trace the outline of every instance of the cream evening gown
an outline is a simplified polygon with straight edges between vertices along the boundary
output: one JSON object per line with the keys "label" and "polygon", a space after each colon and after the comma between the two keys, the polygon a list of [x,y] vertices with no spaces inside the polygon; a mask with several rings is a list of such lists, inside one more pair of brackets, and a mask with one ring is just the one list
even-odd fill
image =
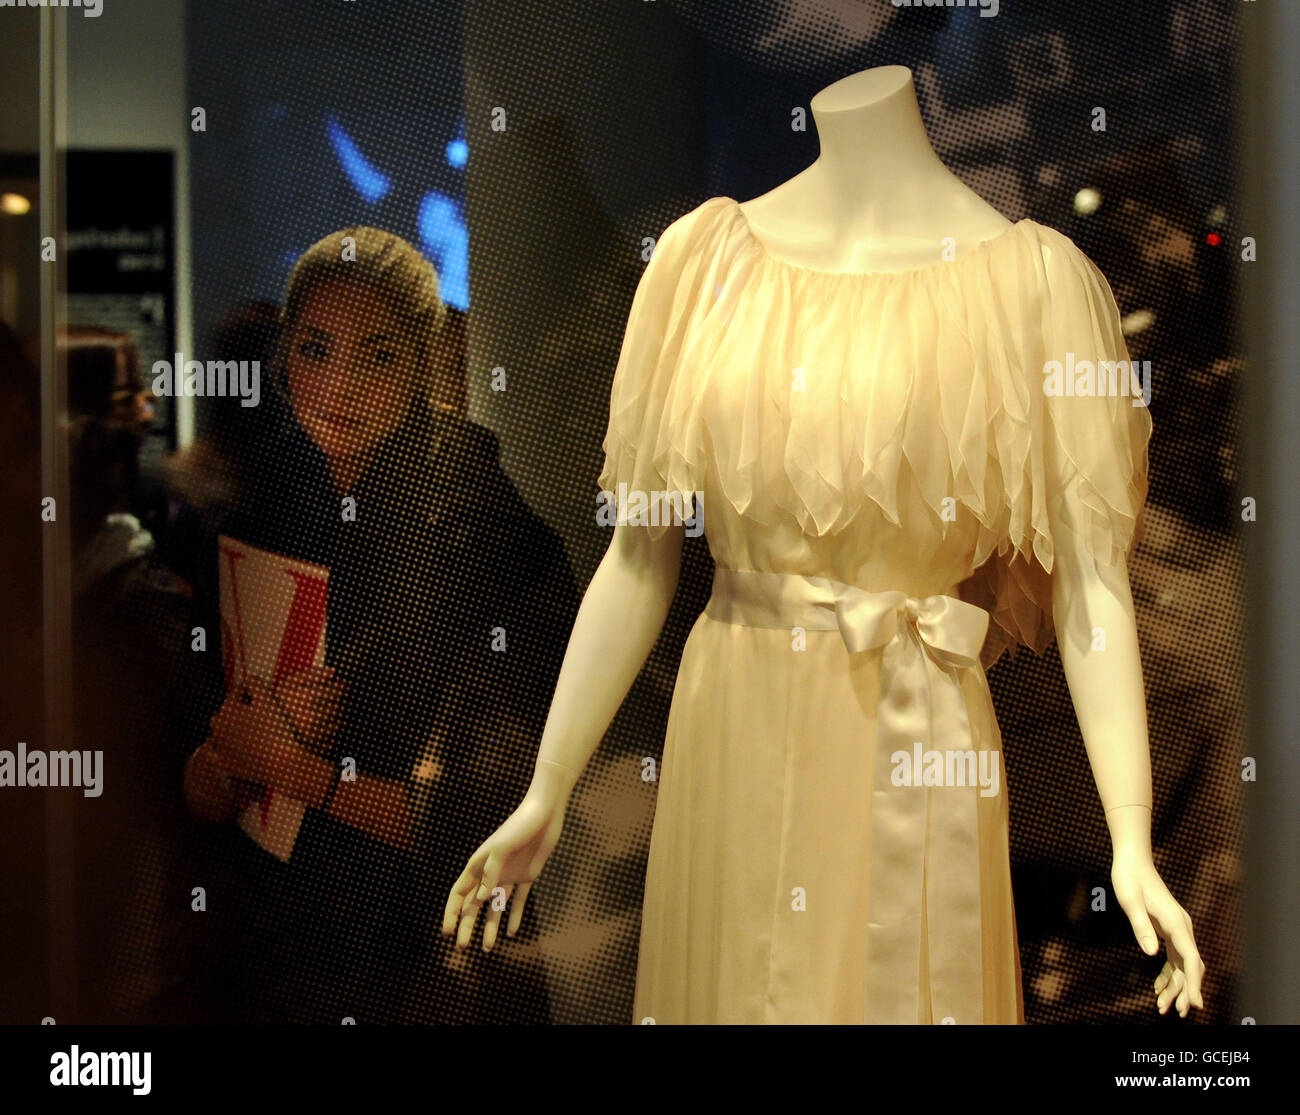
{"label": "cream evening gown", "polygon": [[[1008,644],[1043,650],[1052,639],[1051,584],[1056,507],[1069,502],[1100,562],[1115,563],[1141,534],[1151,420],[1122,364],[1116,382],[1103,362],[1129,359],[1107,281],[1068,237],[1026,218],[952,260],[901,273],[830,274],[775,258],[753,234],[736,200],[716,196],[672,223],[661,236],[633,300],[613,387],[600,488],[620,494],[620,510],[662,531],[664,493],[699,493],[707,541],[718,568],[712,598],[685,642],[668,723],[646,879],[633,1021],[667,1023],[1023,1023],[1020,971],[1009,865],[1006,778],[985,669]],[[1060,361],[1060,381],[1043,371]]]}

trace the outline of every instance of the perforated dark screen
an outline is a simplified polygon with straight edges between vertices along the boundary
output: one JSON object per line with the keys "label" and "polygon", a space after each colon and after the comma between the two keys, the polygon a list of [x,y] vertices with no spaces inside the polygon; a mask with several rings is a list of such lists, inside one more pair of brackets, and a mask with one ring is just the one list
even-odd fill
{"label": "perforated dark screen", "polygon": [[[435,932],[457,866],[509,811],[527,779],[575,604],[609,541],[593,514],[611,381],[646,239],[712,195],[748,199],[791,177],[818,155],[814,131],[791,129],[792,113],[833,80],[881,64],[911,67],[932,144],[948,166],[1011,220],[1027,216],[1070,235],[1105,273],[1128,321],[1133,358],[1153,362],[1151,488],[1146,537],[1130,564],[1150,719],[1157,867],[1191,916],[1209,973],[1202,1021],[1237,1021],[1237,889],[1241,851],[1240,602],[1235,387],[1241,369],[1231,306],[1243,235],[1234,207],[1234,20],[1251,6],[1180,2],[1001,5],[1000,11],[807,1],[501,4],[373,4],[222,2],[189,4],[190,102],[206,107],[208,124],[190,143],[192,298],[200,360],[267,351],[293,259],[326,233],[364,224],[400,235],[433,262],[456,316],[436,353],[439,398],[466,442],[452,481],[413,440],[380,496],[394,515],[344,578],[325,522],[338,501],[308,452],[275,439],[286,418],[268,381],[257,420],[223,400],[198,403],[200,443],[239,461],[231,478],[191,453],[185,486],[154,505],[159,561],[211,606],[211,533],[223,514],[252,514],[267,546],[325,565],[361,622],[379,623],[365,652],[364,770],[401,780],[436,728],[463,762],[444,797],[407,803],[424,852],[404,861],[338,822],[308,823],[317,858],[291,873],[268,864],[234,828],[200,830],[182,812],[180,768],[212,709],[210,692],[176,688],[195,738],[148,721],[167,774],[138,795],[166,818],[129,845],[122,885],[96,907],[118,930],[109,954],[91,948],[80,978],[105,1018],[461,1021],[489,1017],[618,1024],[631,1020],[641,897],[655,795],[642,763],[660,753],[681,644],[708,596],[712,565],[703,539],[688,540],[679,592],[661,639],[573,798],[562,842],[536,887],[524,937],[486,966],[452,957]],[[990,673],[1008,766],[1014,887],[1028,1022],[1151,1022],[1157,961],[1143,957],[1110,890],[1108,838],[1056,650],[1002,660]],[[191,685],[190,620],[175,597],[145,597],[158,617],[108,654],[166,663],[171,685]],[[484,632],[502,625],[530,664],[519,677],[497,676]],[[436,704],[452,660],[478,663]],[[210,916],[187,912],[191,886],[207,888]],[[488,720],[506,690],[518,715]],[[1102,202],[1085,216],[1075,200],[1088,187]]]}

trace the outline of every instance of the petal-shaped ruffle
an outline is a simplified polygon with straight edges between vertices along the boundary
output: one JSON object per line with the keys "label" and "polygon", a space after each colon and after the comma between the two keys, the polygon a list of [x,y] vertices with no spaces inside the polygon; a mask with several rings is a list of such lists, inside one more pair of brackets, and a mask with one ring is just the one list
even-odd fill
{"label": "petal-shaped ruffle", "polygon": [[[612,388],[601,490],[640,493],[649,504],[679,496],[688,515],[710,463],[720,490],[708,491],[759,526],[790,514],[807,535],[841,532],[871,501],[890,523],[899,524],[900,484],[907,479],[939,521],[953,502],[979,523],[964,596],[992,612],[988,662],[1006,645],[1022,643],[1041,653],[1050,642],[1055,506],[1067,499],[1098,561],[1114,565],[1140,536],[1152,422],[1146,405],[1134,405],[1126,363],[1119,365],[1118,392],[1096,390],[1087,369],[1128,360],[1113,296],[1102,274],[1065,235],[1025,219],[953,260],[901,273],[842,274],[797,267],[770,255],[753,233],[736,201],[719,196],[680,217],[663,232],[634,297]],[[1052,361],[1075,391],[1053,395]],[[649,529],[657,533],[669,520],[660,510]]]}

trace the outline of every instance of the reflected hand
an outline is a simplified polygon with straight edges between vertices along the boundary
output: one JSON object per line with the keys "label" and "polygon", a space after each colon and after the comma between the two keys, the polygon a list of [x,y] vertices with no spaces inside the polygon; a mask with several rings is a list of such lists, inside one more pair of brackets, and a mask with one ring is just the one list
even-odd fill
{"label": "reflected hand", "polygon": [[269,685],[257,679],[249,679],[247,697],[237,689],[233,691],[210,722],[212,743],[231,776],[292,793],[300,779],[303,757],[310,754],[296,742],[289,719],[277,702]]}
{"label": "reflected hand", "polygon": [[192,812],[202,819],[213,823],[229,820],[240,805],[237,789],[224,762],[210,741],[206,741],[191,754],[184,771],[184,789],[186,800]]}
{"label": "reflected hand", "polygon": [[275,685],[274,692],[302,744],[318,755],[327,755],[332,751],[341,721],[344,685],[331,667],[310,667],[283,679]]}
{"label": "reflected hand", "polygon": [[1157,933],[1165,943],[1169,957],[1154,984],[1159,1014],[1166,1014],[1171,1003],[1175,1003],[1180,1017],[1186,1018],[1192,1006],[1203,1009],[1202,982],[1206,970],[1195,944],[1190,917],[1165,886],[1148,855],[1116,855],[1112,868],[1112,882],[1117,899],[1128,917],[1139,944],[1149,956],[1158,953]]}

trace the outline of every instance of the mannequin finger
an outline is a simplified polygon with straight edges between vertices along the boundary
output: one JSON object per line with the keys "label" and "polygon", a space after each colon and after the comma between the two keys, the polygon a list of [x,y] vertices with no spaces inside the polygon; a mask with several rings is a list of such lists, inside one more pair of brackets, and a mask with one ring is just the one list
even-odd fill
{"label": "mannequin finger", "polygon": [[1157,954],[1159,946],[1159,939],[1147,913],[1141,906],[1134,906],[1135,912],[1129,916],[1131,927],[1135,937],[1139,945],[1147,955],[1153,956]]}
{"label": "mannequin finger", "polygon": [[481,903],[472,893],[464,899],[460,910],[456,944],[458,948],[463,948],[468,945],[473,933],[474,927]]}
{"label": "mannequin finger", "polygon": [[504,866],[504,857],[501,853],[494,851],[487,856],[483,870],[481,884],[477,896],[478,900],[483,901],[489,900],[493,892],[499,884],[500,877]]}
{"label": "mannequin finger", "polygon": [[458,893],[467,896],[472,895],[477,888],[478,884],[482,877],[484,866],[489,855],[485,848],[479,848],[467,862],[462,872],[457,878],[454,888]]}
{"label": "mannequin finger", "polygon": [[514,937],[521,924],[525,907],[532,884],[532,882],[520,884],[511,907],[511,912],[507,927],[507,937]]}
{"label": "mannequin finger", "polygon": [[501,914],[509,903],[511,888],[507,887],[502,895],[492,897],[487,904],[488,911],[485,917],[483,940],[483,951],[490,951],[496,943]]}
{"label": "mannequin finger", "polygon": [[464,901],[464,896],[453,887],[446,900],[444,907],[444,913],[442,921],[442,931],[445,936],[454,932],[455,926],[460,916]]}
{"label": "mannequin finger", "polygon": [[449,895],[445,906],[442,927],[444,935],[454,934],[470,900],[463,894],[454,892]]}
{"label": "mannequin finger", "polygon": [[1157,1004],[1163,1011],[1176,996],[1181,986],[1181,977],[1178,969],[1172,969],[1167,980],[1157,994]]}
{"label": "mannequin finger", "polygon": [[474,928],[481,903],[475,898],[468,903],[462,912],[456,943],[458,948],[464,948],[468,946],[472,938]]}
{"label": "mannequin finger", "polygon": [[499,915],[489,905],[489,911],[485,918],[482,948],[484,952],[490,952],[494,948],[498,933]]}
{"label": "mannequin finger", "polygon": [[1189,1001],[1199,1008],[1203,1008],[1202,981],[1206,969],[1193,941],[1190,951],[1184,958],[1184,968],[1186,975]]}
{"label": "mannequin finger", "polygon": [[453,885],[444,908],[443,931],[446,935],[454,932],[456,924],[462,913],[466,902],[478,888],[481,867],[474,862],[479,858],[477,852]]}
{"label": "mannequin finger", "polygon": [[1197,953],[1193,953],[1185,962],[1186,995],[1189,1003],[1199,1008],[1203,1007],[1203,1001],[1201,991],[1201,978],[1204,967]]}
{"label": "mannequin finger", "polygon": [[1182,990],[1184,985],[1182,970],[1176,970],[1169,984],[1158,996],[1157,1003],[1160,1013],[1165,1014],[1171,1004]]}
{"label": "mannequin finger", "polygon": [[486,906],[484,926],[484,949],[489,951],[495,943],[502,911],[509,903],[511,887],[499,884],[486,891],[485,886],[481,886],[476,897],[476,902]]}
{"label": "mannequin finger", "polygon": [[1177,960],[1176,967],[1185,970],[1194,957],[1199,963],[1199,956],[1192,936],[1190,922],[1185,915],[1181,918],[1176,920],[1170,925],[1168,936],[1171,954],[1177,953]]}

